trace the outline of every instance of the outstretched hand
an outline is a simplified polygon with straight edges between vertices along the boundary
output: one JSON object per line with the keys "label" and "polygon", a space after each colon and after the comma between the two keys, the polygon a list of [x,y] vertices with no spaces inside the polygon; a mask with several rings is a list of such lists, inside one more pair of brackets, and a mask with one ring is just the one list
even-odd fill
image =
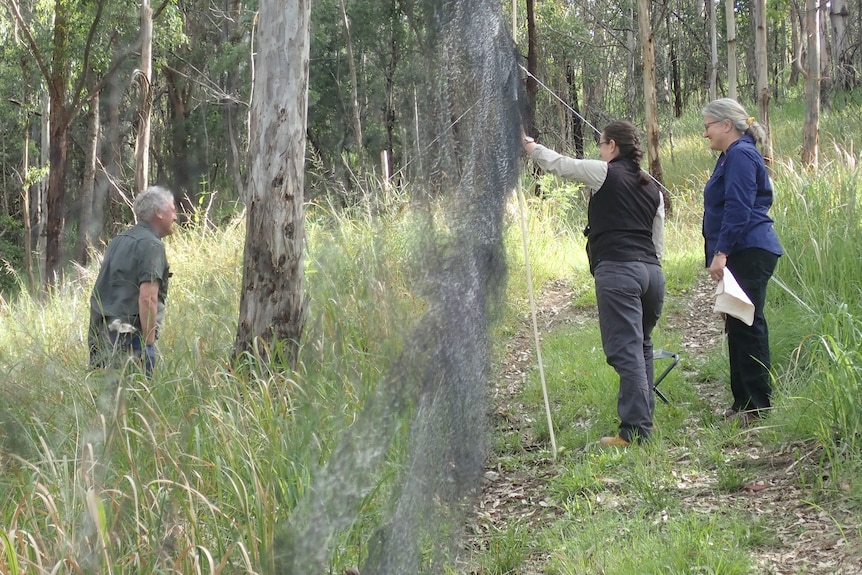
{"label": "outstretched hand", "polygon": [[526,133],[521,129],[521,140],[524,152],[529,156],[533,149],[535,148],[536,144],[534,139],[526,135]]}

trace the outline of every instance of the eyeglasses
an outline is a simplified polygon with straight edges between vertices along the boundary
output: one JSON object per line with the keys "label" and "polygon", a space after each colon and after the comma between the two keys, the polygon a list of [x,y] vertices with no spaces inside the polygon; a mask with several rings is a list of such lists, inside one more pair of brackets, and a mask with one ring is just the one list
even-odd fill
{"label": "eyeglasses", "polygon": [[708,122],[703,124],[704,128],[704,131],[708,131],[709,127],[710,127],[715,124],[724,122],[724,120],[714,120],[716,121]]}
{"label": "eyeglasses", "polygon": [[611,142],[608,140],[603,140],[605,141],[600,140],[598,143],[598,145],[601,147],[603,145],[609,144]]}

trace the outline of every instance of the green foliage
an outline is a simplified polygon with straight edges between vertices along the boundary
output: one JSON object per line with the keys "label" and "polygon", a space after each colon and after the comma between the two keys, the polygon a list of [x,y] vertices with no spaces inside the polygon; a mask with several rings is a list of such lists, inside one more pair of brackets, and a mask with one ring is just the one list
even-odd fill
{"label": "green foliage", "polygon": [[[347,205],[355,203],[365,189],[363,175],[379,172],[379,150],[389,150],[394,166],[404,167],[408,160],[404,155],[415,147],[414,106],[421,106],[423,95],[415,92],[427,64],[423,57],[416,57],[422,50],[420,35],[426,32],[413,6],[395,2],[366,2],[323,0],[312,4],[312,29],[311,57],[313,64],[310,69],[308,129],[321,170],[316,175],[326,179],[326,192],[332,197],[342,196]],[[354,105],[358,106],[363,142],[357,142],[354,114]],[[348,50],[342,5],[346,8],[353,61]],[[352,86],[351,66],[355,68],[358,86]],[[353,102],[352,92],[355,88],[360,100]]]}
{"label": "green foliage", "polygon": [[833,453],[839,465],[854,465],[843,454],[860,451],[859,430],[862,426],[862,364],[858,351],[862,342],[862,328],[858,266],[861,256],[862,228],[859,223],[859,177],[855,158],[842,148],[836,148],[836,158],[816,173],[784,171],[775,184],[783,191],[776,213],[776,225],[787,253],[782,259],[776,278],[778,289],[772,291],[786,321],[778,321],[783,337],[781,356],[789,358],[780,380],[787,394],[781,398],[781,405],[792,413],[788,420],[794,422],[793,431],[802,436],[815,436]]}
{"label": "green foliage", "polygon": [[23,269],[24,256],[23,243],[23,229],[21,223],[8,216],[0,214],[0,295],[14,293],[20,286],[18,271]]}
{"label": "green foliage", "polygon": [[510,315],[529,309],[529,292],[525,265],[529,264],[532,283],[536,291],[550,279],[564,277],[570,281],[576,294],[587,294],[591,292],[591,285],[582,230],[585,224],[584,210],[576,207],[578,203],[569,193],[573,188],[550,184],[541,198],[527,195],[527,189],[510,196],[508,205],[509,223],[504,239],[511,267],[508,282],[507,304]]}

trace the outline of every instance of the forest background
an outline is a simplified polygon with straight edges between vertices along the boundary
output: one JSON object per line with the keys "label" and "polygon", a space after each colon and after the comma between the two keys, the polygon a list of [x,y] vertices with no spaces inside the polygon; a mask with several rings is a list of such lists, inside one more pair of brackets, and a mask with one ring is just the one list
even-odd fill
{"label": "forest background", "polygon": [[[0,32],[3,36],[0,167],[1,256],[32,291],[52,283],[74,262],[85,266],[92,252],[129,221],[129,200],[148,181],[169,185],[181,201],[186,221],[203,212],[214,222],[222,222],[241,209],[249,168],[246,158],[254,66],[251,58],[257,28],[256,5],[237,2],[218,4],[167,1],[157,5],[100,1],[88,6],[60,1],[44,4],[4,0]],[[664,162],[672,159],[677,123],[684,113],[719,95],[738,96],[755,106],[762,124],[769,126],[769,102],[784,102],[804,89],[806,109],[800,161],[813,166],[818,161],[817,114],[858,83],[859,7],[843,1],[806,5],[794,1],[719,3],[691,1],[579,3],[529,0],[525,4],[502,2],[506,20],[513,22],[527,76],[528,130],[553,147],[583,154],[584,141],[595,137],[591,125],[600,127],[612,118],[628,118],[646,129],[652,174],[663,181],[659,143],[666,147]],[[334,206],[350,207],[365,198],[365,177],[406,181],[416,173],[421,149],[417,121],[424,31],[414,23],[421,3],[390,1],[358,2],[323,0],[313,3],[307,124],[308,164],[305,199],[327,198]],[[0,287],[6,293],[17,286],[8,269],[0,272]]]}
{"label": "forest background", "polygon": [[[20,469],[3,460],[6,524],[20,527],[4,533],[6,571],[14,564],[55,564],[78,546],[77,515],[84,507],[95,519],[107,564],[163,569],[168,555],[179,573],[202,557],[186,551],[195,547],[218,558],[210,564],[264,571],[279,512],[299,500],[315,463],[350,418],[403,334],[398,325],[421,309],[406,287],[399,298],[390,295],[408,281],[394,272],[410,250],[410,184],[424,151],[416,124],[424,38],[407,2],[315,2],[312,6],[304,188],[314,291],[308,295],[321,311],[306,333],[315,345],[315,378],[263,365],[250,376],[226,367],[235,330],[243,240],[241,216],[253,157],[247,159],[257,12],[252,4],[163,3],[150,9],[152,30],[142,23],[150,5],[101,2],[29,4],[3,0],[0,121],[2,177],[0,244],[3,329],[4,404],[28,409],[3,412],[5,454],[27,454]],[[783,440],[815,441],[829,477],[804,476],[819,488],[818,504],[860,502],[857,482],[861,409],[858,302],[859,234],[855,145],[860,131],[858,81],[862,5],[742,2],[586,3],[545,1],[502,5],[505,21],[515,21],[529,103],[527,129],[550,146],[582,156],[594,152],[594,129],[618,117],[644,126],[650,143],[650,169],[667,187],[675,249],[666,264],[676,295],[694,285],[698,257],[698,197],[712,160],[699,138],[701,106],[714,96],[734,94],[770,127],[773,169],[782,197],[775,216],[789,254],[778,279],[778,367],[786,387],[787,416],[799,424]],[[187,397],[173,397],[164,389],[137,388],[147,415],[126,424],[116,482],[127,481],[138,500],[135,526],[122,526],[123,495],[105,505],[86,495],[105,477],[79,477],[62,453],[75,453],[82,432],[64,406],[67,400],[86,403],[80,321],[93,271],[92,257],[131,220],[129,202],[147,181],[166,184],[178,194],[186,230],[170,244],[173,265],[188,270],[188,282],[171,295],[174,324],[194,327],[164,342],[172,356],[162,380],[189,382]],[[536,284],[567,273],[584,286],[575,253],[580,211],[578,191],[543,178],[529,204]],[[332,563],[346,566],[363,554],[363,521],[341,541],[346,552]],[[211,381],[264,382],[252,389],[239,385],[236,398],[214,392]],[[517,279],[510,286],[513,310],[523,304],[527,288]],[[194,432],[176,433],[175,414],[198,421]],[[142,60],[144,30],[152,36],[151,68]],[[217,458],[212,454],[239,436],[249,440]],[[707,361],[696,377],[715,378],[716,365]],[[277,423],[322,410],[302,425]],[[216,492],[230,502],[224,506],[197,494]],[[512,278],[519,278],[522,262],[513,254]],[[151,562],[141,558],[152,547],[162,550]],[[241,400],[248,393],[262,394],[254,405]],[[170,487],[195,496],[181,502]],[[223,483],[224,468],[235,476],[229,487]],[[277,454],[300,451],[289,463]],[[49,525],[67,526],[59,538]],[[381,245],[378,229],[392,231]],[[188,468],[186,459],[209,463]],[[575,434],[567,444],[587,442]],[[307,381],[318,387],[310,399]]]}

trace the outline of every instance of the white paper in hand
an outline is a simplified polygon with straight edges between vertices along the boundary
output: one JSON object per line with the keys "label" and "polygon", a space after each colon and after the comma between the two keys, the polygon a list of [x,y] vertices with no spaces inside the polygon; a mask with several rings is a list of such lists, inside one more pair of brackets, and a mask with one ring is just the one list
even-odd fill
{"label": "white paper in hand", "polygon": [[749,326],[753,325],[754,313],[754,306],[748,296],[742,289],[728,268],[724,268],[723,279],[718,282],[715,294],[715,302],[713,311],[716,313],[725,313],[742,321]]}

